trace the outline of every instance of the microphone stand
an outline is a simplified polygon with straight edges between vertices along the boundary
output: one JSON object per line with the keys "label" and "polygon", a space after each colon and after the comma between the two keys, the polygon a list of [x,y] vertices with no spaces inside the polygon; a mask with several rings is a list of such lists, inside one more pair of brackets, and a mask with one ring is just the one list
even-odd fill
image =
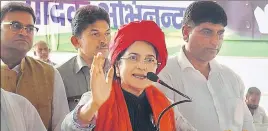
{"label": "microphone stand", "polygon": [[171,86],[169,86],[165,84],[163,84],[171,90],[175,92],[188,99],[189,100],[184,100],[177,102],[174,103],[169,106],[162,111],[159,116],[157,122],[156,127],[156,131],[159,131],[160,129],[160,121],[164,114],[171,108],[179,104],[185,103],[188,102],[192,102],[192,101],[189,97],[184,94],[183,94],[175,89],[170,87]]}
{"label": "microphone stand", "polygon": [[171,108],[179,104],[187,102],[192,102],[191,98],[177,90],[171,87],[164,82],[160,80],[158,76],[152,72],[148,72],[147,74],[147,78],[152,81],[155,82],[156,82],[164,86],[180,95],[186,98],[187,98],[187,100],[183,100],[178,102],[176,102],[172,104],[163,110],[160,114],[157,120],[156,127],[155,125],[156,131],[158,131],[160,130],[159,126],[160,128],[160,121],[164,114]]}
{"label": "microphone stand", "polygon": [[171,108],[179,104],[187,102],[192,102],[192,100],[188,99],[190,100],[184,100],[177,102],[174,103],[169,106],[162,111],[159,116],[157,122],[156,127],[156,131],[159,131],[160,130],[159,126],[160,128],[160,121],[164,114]]}

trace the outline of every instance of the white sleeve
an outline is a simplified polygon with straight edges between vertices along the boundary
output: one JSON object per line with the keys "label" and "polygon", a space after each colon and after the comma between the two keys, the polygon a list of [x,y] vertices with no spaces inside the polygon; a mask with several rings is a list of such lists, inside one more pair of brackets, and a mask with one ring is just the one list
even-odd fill
{"label": "white sleeve", "polygon": [[21,101],[20,106],[23,107],[21,106],[25,107],[23,109],[23,115],[25,120],[26,128],[27,131],[47,131],[38,113],[36,109],[26,98],[22,97],[21,96]]}
{"label": "white sleeve", "polygon": [[54,88],[53,95],[53,100],[52,117],[52,130],[55,131],[60,131],[62,122],[66,115],[70,112],[69,109],[68,103],[66,95],[66,93],[63,81],[57,69],[54,68],[54,85],[53,90]]}
{"label": "white sleeve", "polygon": [[263,108],[262,107],[263,111],[263,124],[264,124],[268,123],[268,118],[267,111]]}
{"label": "white sleeve", "polygon": [[176,123],[175,122],[176,127],[176,131],[197,131],[182,115],[176,107],[172,108],[174,109],[175,117],[175,121]]}
{"label": "white sleeve", "polygon": [[62,123],[61,130],[64,131],[93,131],[96,124],[96,122],[97,116],[95,115],[91,121],[91,122],[85,125],[80,125],[79,121],[77,117],[77,116],[79,109],[80,108],[84,105],[92,98],[91,96],[91,92],[87,92],[83,94],[78,104],[73,111],[68,114],[65,118]]}

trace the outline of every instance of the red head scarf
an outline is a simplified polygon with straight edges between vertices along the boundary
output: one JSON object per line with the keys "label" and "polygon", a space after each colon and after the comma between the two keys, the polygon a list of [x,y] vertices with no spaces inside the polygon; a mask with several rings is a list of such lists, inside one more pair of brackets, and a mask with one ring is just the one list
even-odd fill
{"label": "red head scarf", "polygon": [[151,44],[156,48],[158,55],[157,62],[162,64],[158,66],[156,73],[158,73],[165,67],[168,55],[166,47],[165,38],[164,34],[159,26],[153,21],[145,20],[141,20],[143,21],[135,21],[125,25],[121,26],[118,31],[115,35],[115,38],[111,41],[110,46],[110,51],[109,58],[112,65],[114,64],[119,54],[130,46],[136,41],[145,41]]}

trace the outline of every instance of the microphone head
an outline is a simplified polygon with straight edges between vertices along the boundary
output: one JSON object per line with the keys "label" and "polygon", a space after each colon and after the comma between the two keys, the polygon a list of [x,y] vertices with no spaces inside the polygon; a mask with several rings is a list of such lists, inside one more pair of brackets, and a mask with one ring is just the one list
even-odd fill
{"label": "microphone head", "polygon": [[148,79],[154,82],[157,82],[159,78],[156,74],[152,72],[148,72],[147,75],[147,79]]}

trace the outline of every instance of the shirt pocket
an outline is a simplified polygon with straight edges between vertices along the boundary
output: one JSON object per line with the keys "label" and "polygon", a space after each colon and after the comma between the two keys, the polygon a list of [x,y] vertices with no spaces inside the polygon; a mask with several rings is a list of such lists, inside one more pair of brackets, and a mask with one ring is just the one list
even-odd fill
{"label": "shirt pocket", "polygon": [[243,124],[243,120],[244,112],[243,108],[244,108],[243,104],[243,100],[241,98],[237,97],[230,97],[226,99],[225,104],[228,115],[227,113],[227,117],[228,116],[226,120],[227,120],[230,125],[230,126],[241,127]]}

